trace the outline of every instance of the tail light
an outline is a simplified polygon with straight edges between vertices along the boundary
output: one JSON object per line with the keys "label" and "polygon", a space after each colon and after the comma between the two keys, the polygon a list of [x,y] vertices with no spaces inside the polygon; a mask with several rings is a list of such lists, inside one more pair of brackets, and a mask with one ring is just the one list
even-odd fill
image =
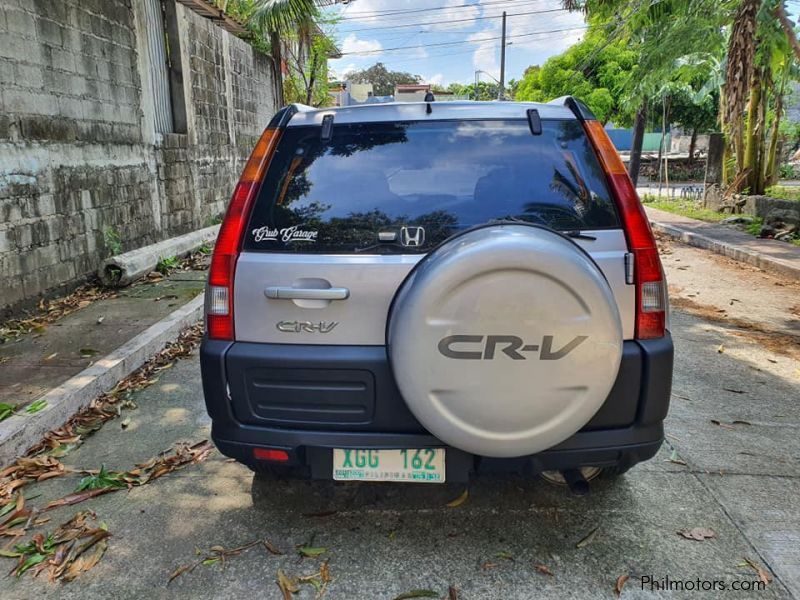
{"label": "tail light", "polygon": [[636,313],[635,336],[638,340],[664,337],[666,326],[666,297],[664,275],[655,240],[646,215],[623,163],[601,123],[595,120],[586,120],[583,125],[595,149],[606,175],[619,210],[627,240],[629,250],[633,256],[634,282],[636,289]]}
{"label": "tail light", "polygon": [[234,340],[233,284],[236,264],[240,250],[243,231],[249,219],[251,208],[279,137],[280,130],[267,127],[261,136],[247,162],[232,197],[219,231],[210,266],[206,321],[208,338],[223,340]]}

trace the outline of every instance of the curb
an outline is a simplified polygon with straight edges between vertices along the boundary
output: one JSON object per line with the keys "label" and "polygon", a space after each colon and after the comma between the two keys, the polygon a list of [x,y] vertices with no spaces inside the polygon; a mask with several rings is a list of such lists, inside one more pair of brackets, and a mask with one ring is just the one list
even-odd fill
{"label": "curb", "polygon": [[41,440],[47,432],[64,424],[70,417],[97,397],[113,388],[116,384],[142,365],[171,341],[185,328],[197,322],[202,317],[204,297],[202,293],[195,298],[145,330],[118,348],[41,397],[47,404],[43,410],[33,415],[15,415],[0,423],[0,467],[5,466],[24,454],[29,448]]}
{"label": "curb", "polygon": [[[221,225],[214,225],[209,227],[171,238],[121,254],[112,257],[103,261],[97,272],[97,276],[106,287],[123,287],[144,276],[155,269],[159,261],[163,258],[175,256],[181,257],[189,254],[205,244],[214,244]],[[119,270],[119,279],[113,277],[110,271],[111,267]]]}
{"label": "curb", "polygon": [[708,250],[727,257],[759,268],[763,270],[786,278],[800,281],[800,267],[785,261],[771,257],[759,252],[710,238],[704,235],[689,231],[673,225],[666,224],[651,220],[651,225],[654,230],[671,238],[699,248]]}

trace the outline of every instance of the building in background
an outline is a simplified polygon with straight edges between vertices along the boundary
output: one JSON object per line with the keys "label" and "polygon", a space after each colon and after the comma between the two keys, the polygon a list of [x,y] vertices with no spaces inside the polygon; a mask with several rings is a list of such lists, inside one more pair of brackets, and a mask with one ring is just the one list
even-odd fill
{"label": "building in background", "polygon": [[235,35],[238,25],[204,0],[124,0],[36,2],[0,1],[0,86],[3,95],[0,110],[0,313],[31,303],[40,295],[59,292],[93,274],[103,258],[218,222],[254,143],[278,107],[270,58]]}
{"label": "building in background", "polygon": [[426,94],[431,90],[431,84],[399,84],[395,86],[394,95],[395,101],[400,102],[423,102]]}

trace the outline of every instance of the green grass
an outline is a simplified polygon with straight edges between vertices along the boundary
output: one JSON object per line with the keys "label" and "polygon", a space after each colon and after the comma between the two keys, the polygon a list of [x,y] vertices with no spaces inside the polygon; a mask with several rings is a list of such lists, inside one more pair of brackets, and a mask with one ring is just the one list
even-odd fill
{"label": "green grass", "polygon": [[[669,198],[652,195],[644,195],[641,200],[646,206],[695,219],[708,222],[718,222],[731,215],[696,206],[695,201],[689,199]],[[783,186],[775,186],[766,192],[772,197],[781,197],[771,194],[772,191],[779,188],[791,196],[783,199],[800,201],[800,188],[794,188]],[[762,218],[754,218],[752,222],[746,225],[743,230],[757,238],[760,234],[763,223]],[[800,236],[786,241],[800,248]]]}
{"label": "green grass", "polygon": [[699,220],[710,222],[717,222],[729,216],[709,209],[697,206],[696,201],[689,199],[673,198],[669,198],[652,195],[643,195],[642,202],[647,206],[653,208]]}
{"label": "green grass", "polygon": [[785,200],[800,201],[800,186],[797,187],[793,186],[784,186],[777,185],[769,187],[765,192],[765,195],[774,198]]}
{"label": "green grass", "polygon": [[761,229],[763,225],[763,219],[756,217],[750,224],[746,225],[745,230],[748,233],[756,237],[760,235]]}
{"label": "green grass", "polygon": [[156,266],[156,270],[163,275],[169,275],[169,273],[180,265],[180,261],[175,255],[170,257],[161,257],[158,262]]}

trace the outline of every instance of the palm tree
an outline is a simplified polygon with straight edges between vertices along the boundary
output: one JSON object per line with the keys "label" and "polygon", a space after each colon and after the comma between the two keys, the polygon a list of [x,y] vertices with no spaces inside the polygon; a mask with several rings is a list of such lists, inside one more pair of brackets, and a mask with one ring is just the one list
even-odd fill
{"label": "palm tree", "polygon": [[742,0],[734,16],[727,52],[727,61],[726,80],[724,88],[723,122],[727,128],[726,134],[730,136],[732,148],[736,156],[737,176],[745,167],[745,150],[744,131],[742,125],[742,117],[747,103],[753,76],[756,42],[757,15],[763,0]]}
{"label": "palm tree", "polygon": [[[269,39],[273,65],[273,72],[277,96],[283,104],[283,81],[281,40],[291,36],[298,36],[300,48],[304,45],[309,49],[312,34],[320,15],[320,9],[344,1],[342,0],[254,0],[255,7],[250,19],[263,33],[265,37]],[[298,53],[302,55],[302,50]]]}

